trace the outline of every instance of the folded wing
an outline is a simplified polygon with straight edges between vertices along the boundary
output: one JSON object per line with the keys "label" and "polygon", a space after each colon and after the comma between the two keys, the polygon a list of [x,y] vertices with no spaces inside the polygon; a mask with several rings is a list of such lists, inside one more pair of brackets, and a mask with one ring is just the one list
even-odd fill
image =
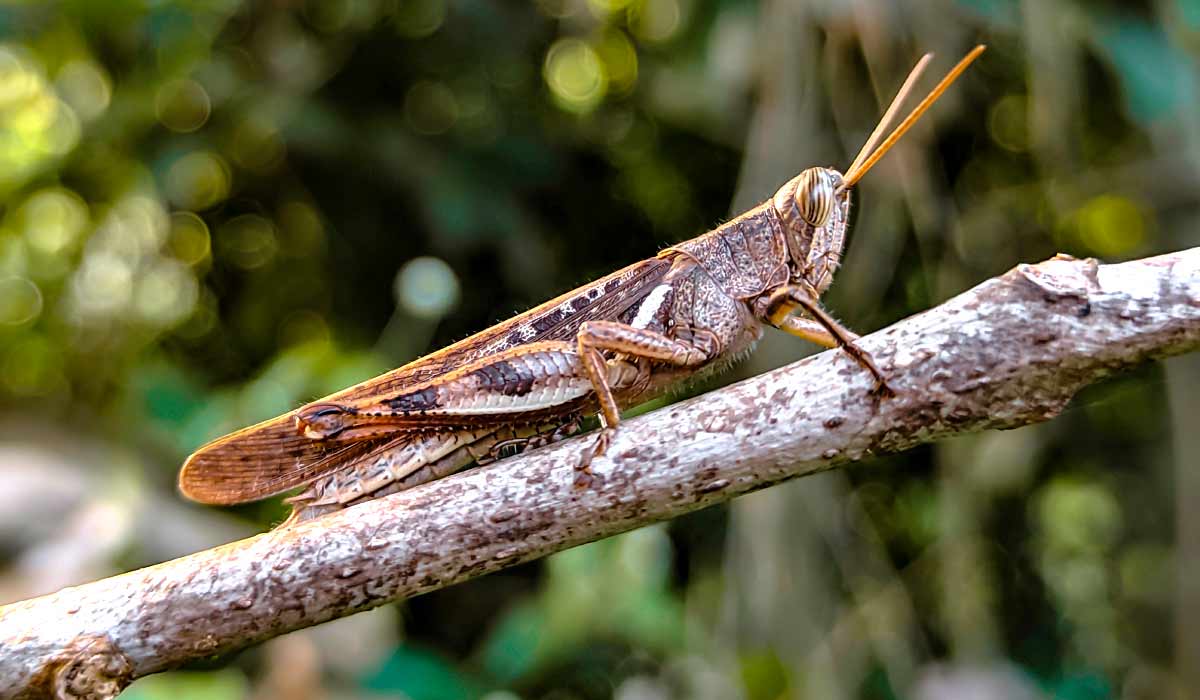
{"label": "folded wing", "polygon": [[[304,485],[321,474],[358,459],[399,436],[394,434],[353,440],[320,440],[304,436],[298,426],[296,416],[306,408],[302,408],[235,432],[204,445],[187,459],[179,475],[179,488],[186,497],[204,503],[226,505],[258,500]],[[596,282],[563,295],[438,352],[310,404],[360,404],[431,380],[479,359],[516,346],[543,341],[574,339],[581,322],[597,319],[615,319],[633,307],[648,291],[660,283],[672,263],[665,258],[654,258],[631,265]]]}

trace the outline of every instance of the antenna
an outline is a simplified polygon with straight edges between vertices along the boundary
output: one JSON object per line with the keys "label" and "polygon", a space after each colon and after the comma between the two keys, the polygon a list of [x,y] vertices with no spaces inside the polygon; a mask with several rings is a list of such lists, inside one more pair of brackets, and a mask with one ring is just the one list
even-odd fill
{"label": "antenna", "polygon": [[933,57],[933,53],[926,53],[914,67],[893,99],[884,115],[878,122],[875,128],[847,170],[847,173],[854,172],[859,166],[864,158],[868,156],[898,111],[901,105],[907,97],[927,65]]}
{"label": "antenna", "polygon": [[[840,189],[850,188],[885,155],[895,144],[979,55],[986,49],[986,45],[978,45],[959,62],[934,88],[866,160],[860,163],[858,157],[845,175]],[[893,108],[904,93],[917,70],[915,67],[901,92],[893,102]],[[889,109],[883,120],[889,119],[893,109]],[[873,134],[868,143],[875,139],[877,135]],[[922,57],[922,63],[928,57]],[[921,68],[921,61],[917,67]]]}

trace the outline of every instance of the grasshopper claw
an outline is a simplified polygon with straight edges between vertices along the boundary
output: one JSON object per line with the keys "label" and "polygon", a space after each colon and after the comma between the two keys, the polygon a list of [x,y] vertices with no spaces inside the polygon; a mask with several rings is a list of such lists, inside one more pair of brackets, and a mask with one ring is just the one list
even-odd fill
{"label": "grasshopper claw", "polygon": [[595,483],[595,476],[588,467],[577,467],[576,474],[573,483],[573,488],[577,490],[582,490],[592,487]]}
{"label": "grasshopper claw", "polygon": [[856,362],[870,373],[875,378],[875,384],[870,393],[881,398],[890,398],[896,396],[896,392],[888,382],[887,378],[875,363],[872,357],[852,341],[842,346],[843,350]]}
{"label": "grasshopper claw", "polygon": [[574,483],[575,488],[586,488],[594,484],[595,478],[590,466],[595,458],[604,455],[616,433],[616,427],[606,427],[601,430],[594,445],[584,450],[579,463],[576,468],[576,477]]}
{"label": "grasshopper claw", "polygon": [[894,398],[897,394],[896,390],[889,384],[886,378],[878,377],[875,385],[871,391],[872,395],[882,398]]}

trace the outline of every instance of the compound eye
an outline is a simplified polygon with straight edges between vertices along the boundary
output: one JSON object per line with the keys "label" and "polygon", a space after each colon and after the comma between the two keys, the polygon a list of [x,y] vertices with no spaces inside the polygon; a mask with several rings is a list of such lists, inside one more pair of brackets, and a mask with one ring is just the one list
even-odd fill
{"label": "compound eye", "polygon": [[806,223],[819,228],[826,224],[836,204],[836,189],[841,179],[836,172],[823,168],[809,168],[801,174],[795,195],[796,204],[800,214]]}

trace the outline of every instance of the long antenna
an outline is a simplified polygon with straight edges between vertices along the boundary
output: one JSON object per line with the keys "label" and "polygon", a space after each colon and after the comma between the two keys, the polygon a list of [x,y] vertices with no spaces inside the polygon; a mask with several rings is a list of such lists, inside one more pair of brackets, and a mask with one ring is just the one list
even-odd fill
{"label": "long antenna", "polygon": [[913,88],[916,82],[933,56],[933,53],[926,53],[913,68],[890,104],[886,112],[878,122],[875,128],[854,159],[847,172],[854,172],[859,166],[864,158],[869,155],[906,98]]}
{"label": "long antenna", "polygon": [[978,56],[986,49],[986,45],[978,45],[951,70],[867,159],[856,167],[852,166],[844,176],[841,188],[848,188],[852,186],[883,157],[886,153],[912,126]]}

